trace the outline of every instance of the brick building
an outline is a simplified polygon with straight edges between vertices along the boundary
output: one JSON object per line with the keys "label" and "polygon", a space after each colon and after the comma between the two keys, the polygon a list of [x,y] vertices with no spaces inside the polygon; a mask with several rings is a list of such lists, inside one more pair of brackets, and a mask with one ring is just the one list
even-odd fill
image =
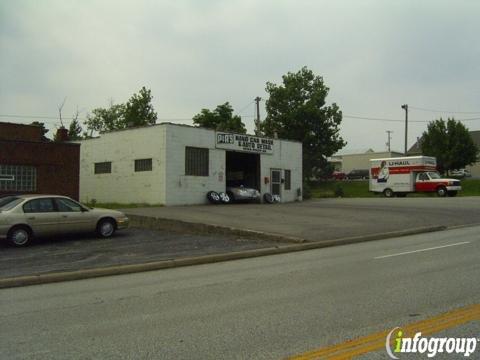
{"label": "brick building", "polygon": [[80,145],[75,143],[46,141],[43,136],[42,128],[38,126],[0,122],[0,195],[22,193],[55,194],[70,196],[75,199],[79,199],[79,171]]}

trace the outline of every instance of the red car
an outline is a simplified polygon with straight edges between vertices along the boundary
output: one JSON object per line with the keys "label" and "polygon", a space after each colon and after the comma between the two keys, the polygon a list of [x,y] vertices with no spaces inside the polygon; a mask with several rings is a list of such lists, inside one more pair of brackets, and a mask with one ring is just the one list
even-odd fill
{"label": "red car", "polygon": [[334,171],[332,174],[332,178],[335,180],[345,180],[346,178],[346,174],[343,172],[338,171]]}

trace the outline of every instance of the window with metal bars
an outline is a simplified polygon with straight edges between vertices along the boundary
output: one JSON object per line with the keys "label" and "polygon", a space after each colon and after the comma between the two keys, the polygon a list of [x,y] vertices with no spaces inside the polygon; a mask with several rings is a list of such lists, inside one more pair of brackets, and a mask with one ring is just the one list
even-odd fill
{"label": "window with metal bars", "polygon": [[100,174],[111,173],[111,162],[100,162],[94,164],[94,173],[96,174]]}
{"label": "window with metal bars", "polygon": [[135,172],[150,171],[152,171],[152,160],[151,158],[149,159],[139,159],[135,160]]}
{"label": "window with metal bars", "polygon": [[287,190],[291,190],[291,170],[284,170],[284,189]]}
{"label": "window with metal bars", "polygon": [[205,148],[186,147],[185,152],[185,175],[194,176],[209,176],[209,149]]}

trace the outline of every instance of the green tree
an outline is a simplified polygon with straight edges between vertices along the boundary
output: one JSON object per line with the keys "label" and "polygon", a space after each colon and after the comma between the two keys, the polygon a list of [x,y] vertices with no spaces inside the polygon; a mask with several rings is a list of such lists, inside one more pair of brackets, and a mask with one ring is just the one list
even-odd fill
{"label": "green tree", "polygon": [[138,94],[134,94],[128,101],[124,106],[123,111],[123,125],[126,127],[135,127],[155,124],[157,118],[157,114],[154,110],[152,103],[151,105],[152,99],[151,90],[144,87],[142,87]]}
{"label": "green tree", "polygon": [[327,165],[327,158],[346,145],[339,133],[339,129],[342,119],[342,113],[336,103],[326,106],[326,98],[330,89],[324,84],[323,78],[316,75],[305,66],[300,71],[293,73],[289,72],[282,77],[283,84],[277,85],[267,81],[266,91],[270,94],[266,104],[267,116],[262,125],[263,132],[268,136],[278,135],[279,138],[301,141],[303,145],[303,175],[306,180],[318,175]]}
{"label": "green tree", "polygon": [[157,115],[151,103],[152,99],[151,90],[142,87],[138,94],[134,94],[125,104],[113,104],[112,102],[108,108],[97,108],[87,115],[87,119],[85,123],[87,129],[86,136],[92,136],[93,132],[101,132],[156,124]]}
{"label": "green tree", "polygon": [[193,122],[198,126],[221,131],[233,132],[238,133],[245,134],[246,130],[245,126],[241,119],[241,117],[237,115],[233,115],[234,110],[228,101],[226,103],[219,105],[212,111],[208,109],[202,109],[201,112],[193,117]]}
{"label": "green tree", "polygon": [[446,122],[442,118],[428,123],[427,130],[423,133],[420,144],[423,155],[436,157],[438,170],[443,173],[455,169],[463,168],[467,165],[470,165],[476,162],[479,149],[474,142],[467,128],[462,123],[457,121],[452,118],[448,118]]}
{"label": "green tree", "polygon": [[82,128],[78,120],[79,119],[74,118],[70,124],[69,127],[68,131],[69,139],[72,140],[78,140],[82,139]]}

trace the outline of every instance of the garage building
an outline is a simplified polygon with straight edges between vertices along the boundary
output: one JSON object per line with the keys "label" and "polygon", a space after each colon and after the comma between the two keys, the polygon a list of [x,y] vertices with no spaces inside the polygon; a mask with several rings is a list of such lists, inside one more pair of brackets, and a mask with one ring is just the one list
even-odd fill
{"label": "garage building", "polygon": [[203,204],[207,202],[206,195],[208,191],[225,192],[227,186],[242,186],[258,189],[262,193],[279,194],[282,202],[302,200],[302,146],[300,142],[221,132],[197,127],[167,123],[150,126],[102,133],[100,137],[81,141],[80,172],[80,197],[83,202],[118,203],[137,203],[171,205]]}

